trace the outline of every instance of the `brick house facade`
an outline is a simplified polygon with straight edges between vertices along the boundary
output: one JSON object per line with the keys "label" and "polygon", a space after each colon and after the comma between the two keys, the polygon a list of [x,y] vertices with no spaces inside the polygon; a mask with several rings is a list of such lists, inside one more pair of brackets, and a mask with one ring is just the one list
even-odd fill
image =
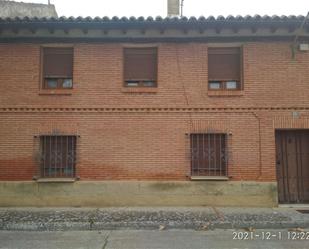
{"label": "brick house facade", "polygon": [[[0,19],[0,169],[0,205],[72,206],[179,205],[225,205],[274,206],[280,203],[308,203],[309,148],[309,51],[299,51],[298,44],[308,44],[309,39],[308,26],[304,21],[305,17],[251,17],[247,18],[169,19],[63,19]],[[72,49],[72,87],[45,87],[44,68],[46,48],[53,50],[68,48]],[[124,50],[149,49],[156,48],[156,73],[155,85],[149,81],[140,84],[130,80],[125,82]],[[239,48],[239,79],[216,80],[210,81],[212,49],[222,51],[227,48]],[[302,164],[287,161],[286,169],[292,167],[303,170],[291,186],[284,180],[293,176],[293,172],[282,176],[280,160],[281,145],[284,136],[295,138],[303,149],[299,158]],[[42,172],[42,160],[50,167],[56,167],[58,160],[73,160],[69,178],[65,170]],[[64,154],[74,150],[74,155],[46,156],[47,150],[53,150],[58,146],[71,146]],[[54,142],[52,136],[61,140],[73,135],[72,146],[65,142]],[[304,132],[300,135],[291,134],[279,135],[283,131]],[[291,193],[284,192],[289,187]],[[52,165],[47,160],[54,160]]]}

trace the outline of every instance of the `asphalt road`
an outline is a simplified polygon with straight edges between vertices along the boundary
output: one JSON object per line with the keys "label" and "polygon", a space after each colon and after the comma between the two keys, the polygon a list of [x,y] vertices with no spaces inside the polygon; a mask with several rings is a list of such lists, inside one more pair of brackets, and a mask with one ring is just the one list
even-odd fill
{"label": "asphalt road", "polygon": [[[134,249],[187,249],[218,248],[223,249],[242,248],[277,249],[275,248],[304,249],[309,248],[309,232],[303,231],[273,230],[257,230],[250,232],[242,230],[207,230],[203,231],[185,230],[126,230],[100,231],[41,232],[9,231],[0,231],[0,248],[17,249],[53,249],[57,248],[62,249]],[[298,237],[302,232],[306,237]],[[290,238],[288,238],[288,232],[290,232]]]}

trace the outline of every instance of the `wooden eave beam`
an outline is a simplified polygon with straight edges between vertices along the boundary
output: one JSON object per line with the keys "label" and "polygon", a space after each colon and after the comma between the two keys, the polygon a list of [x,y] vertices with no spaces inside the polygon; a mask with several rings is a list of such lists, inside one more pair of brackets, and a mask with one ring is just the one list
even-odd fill
{"label": "wooden eave beam", "polygon": [[288,32],[291,33],[295,32],[296,28],[298,28],[294,25],[290,25],[288,28]]}
{"label": "wooden eave beam", "polygon": [[234,26],[231,28],[236,35],[239,31],[239,27],[235,26]]}
{"label": "wooden eave beam", "polygon": [[275,26],[271,26],[270,28],[270,32],[273,33],[275,33],[278,29],[279,28]]}
{"label": "wooden eave beam", "polygon": [[251,32],[254,34],[258,31],[258,27],[256,26],[252,26],[251,28]]}
{"label": "wooden eave beam", "polygon": [[54,34],[55,30],[54,28],[48,28],[48,30],[50,34]]}
{"label": "wooden eave beam", "polygon": [[29,29],[32,34],[35,34],[37,31],[37,29],[35,28],[31,28]]}

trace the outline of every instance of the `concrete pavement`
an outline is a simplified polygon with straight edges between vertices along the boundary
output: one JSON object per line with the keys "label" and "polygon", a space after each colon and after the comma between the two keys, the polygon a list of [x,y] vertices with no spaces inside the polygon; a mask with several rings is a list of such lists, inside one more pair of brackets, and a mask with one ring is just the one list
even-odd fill
{"label": "concrete pavement", "polygon": [[43,232],[9,231],[0,231],[0,249],[81,249],[175,249],[196,249],[209,248],[230,249],[234,248],[267,249],[297,249],[305,249],[309,248],[309,238],[305,239],[288,239],[287,234],[289,230],[256,230],[251,232],[255,235],[260,235],[268,233],[272,235],[277,235],[281,232],[282,238],[272,237],[270,239],[253,236],[252,239],[235,239],[235,235],[244,233],[244,230],[231,230],[218,229],[216,230],[197,231],[191,230],[164,230],[160,231],[156,230],[151,231],[139,230],[88,231],[68,231],[64,232],[56,231]]}

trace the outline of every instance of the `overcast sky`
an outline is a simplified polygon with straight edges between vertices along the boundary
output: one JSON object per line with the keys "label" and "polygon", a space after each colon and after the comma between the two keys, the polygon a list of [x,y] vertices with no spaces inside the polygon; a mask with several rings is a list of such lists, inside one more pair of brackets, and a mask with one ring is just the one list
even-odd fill
{"label": "overcast sky", "polygon": [[[207,16],[212,15],[216,16],[221,15],[225,16],[232,15],[253,15],[257,14],[264,15],[268,14],[269,15],[306,15],[309,10],[309,0],[184,0],[184,15],[189,16]],[[167,10],[167,0],[50,0],[51,4],[55,4],[59,16],[98,16],[153,16],[166,16]],[[48,0],[22,0],[25,2],[48,3]]]}

